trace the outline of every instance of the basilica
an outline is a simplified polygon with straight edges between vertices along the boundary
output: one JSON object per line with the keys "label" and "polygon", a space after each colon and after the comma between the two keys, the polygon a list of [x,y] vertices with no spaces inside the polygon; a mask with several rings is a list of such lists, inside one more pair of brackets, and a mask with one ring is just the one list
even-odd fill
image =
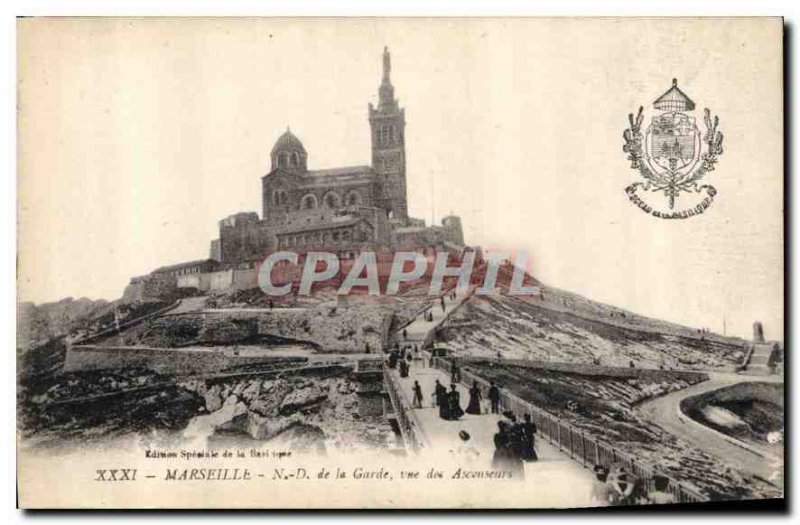
{"label": "basilica", "polygon": [[406,182],[405,129],[405,113],[397,101],[391,81],[391,59],[388,49],[383,50],[383,73],[377,107],[370,103],[368,107],[368,119],[371,130],[372,163],[368,166],[352,166],[313,170],[308,169],[308,153],[297,136],[288,129],[279,137],[272,149],[270,171],[262,177],[262,218],[254,212],[237,213],[220,221],[219,237],[211,244],[211,259],[223,263],[246,261],[260,258],[266,250],[315,246],[357,248],[364,243],[389,248],[406,244],[450,242],[464,244],[458,217],[446,217],[441,227],[426,228],[423,221],[408,217]]}
{"label": "basilica", "polygon": [[443,218],[441,225],[426,225],[424,220],[409,217],[406,185],[405,112],[396,98],[391,80],[391,58],[388,48],[384,48],[382,74],[377,106],[368,103],[368,121],[371,133],[371,165],[351,166],[312,170],[308,168],[309,154],[298,137],[289,128],[281,134],[270,151],[270,169],[261,179],[262,215],[252,211],[235,213],[219,221],[219,237],[211,241],[209,258],[160,268],[145,276],[133,278],[126,292],[133,300],[151,295],[147,290],[177,287],[194,287],[204,290],[248,287],[255,284],[255,268],[266,252],[278,250],[308,251],[317,249],[337,252],[341,258],[351,257],[363,250],[390,251],[401,249],[427,250],[458,249],[464,242],[460,218],[452,215]]}

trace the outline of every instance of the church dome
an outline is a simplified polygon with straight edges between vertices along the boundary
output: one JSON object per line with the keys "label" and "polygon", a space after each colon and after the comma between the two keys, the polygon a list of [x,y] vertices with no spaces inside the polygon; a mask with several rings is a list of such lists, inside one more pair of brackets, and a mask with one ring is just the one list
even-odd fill
{"label": "church dome", "polygon": [[271,154],[272,170],[279,168],[291,171],[305,171],[307,168],[307,153],[301,141],[287,128],[287,129],[278,139],[272,149]]}
{"label": "church dome", "polygon": [[272,154],[282,150],[293,151],[298,151],[303,153],[307,153],[301,141],[287,128],[287,129],[278,139],[272,149]]}

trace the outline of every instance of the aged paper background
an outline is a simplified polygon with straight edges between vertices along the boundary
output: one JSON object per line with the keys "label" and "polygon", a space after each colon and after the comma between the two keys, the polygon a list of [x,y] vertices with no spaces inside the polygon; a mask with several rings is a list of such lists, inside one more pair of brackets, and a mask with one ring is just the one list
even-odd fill
{"label": "aged paper background", "polygon": [[[205,256],[219,218],[238,210],[260,209],[258,178],[267,171],[270,145],[288,124],[303,139],[313,168],[367,162],[369,138],[365,112],[380,79],[379,51],[387,44],[393,51],[393,78],[398,98],[407,109],[408,188],[412,215],[438,218],[451,210],[462,216],[468,243],[490,248],[525,249],[534,254],[534,274],[546,283],[651,316],[720,331],[725,316],[729,334],[748,336],[752,320],[763,320],[770,339],[783,339],[782,23],[777,19],[22,19],[19,24],[19,298],[39,302],[70,296],[118,297],[129,278],[163,264]],[[102,488],[90,481],[95,469],[122,465],[153,469],[138,450],[86,450],[50,458],[22,454],[19,463],[20,504],[27,507],[352,506],[528,506],[542,496],[445,485],[327,485],[308,480],[300,491],[294,485],[146,484]],[[707,213],[684,221],[654,219],[631,206],[622,189],[637,178],[620,150],[628,113],[652,102],[675,78],[696,103],[720,115],[726,150],[710,179],[720,193]]]}

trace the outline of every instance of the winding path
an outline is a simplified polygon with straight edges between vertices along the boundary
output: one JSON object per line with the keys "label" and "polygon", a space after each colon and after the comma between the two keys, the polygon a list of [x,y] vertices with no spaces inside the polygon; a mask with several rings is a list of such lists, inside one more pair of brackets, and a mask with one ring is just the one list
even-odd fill
{"label": "winding path", "polygon": [[775,455],[762,447],[744,442],[723,434],[691,419],[680,410],[680,403],[683,399],[740,383],[747,382],[783,382],[783,377],[752,377],[733,374],[717,373],[709,372],[709,380],[643,403],[636,408],[642,417],[659,425],[670,433],[715,456],[720,458],[744,472],[761,477],[765,480],[773,481],[783,477],[783,458]]}

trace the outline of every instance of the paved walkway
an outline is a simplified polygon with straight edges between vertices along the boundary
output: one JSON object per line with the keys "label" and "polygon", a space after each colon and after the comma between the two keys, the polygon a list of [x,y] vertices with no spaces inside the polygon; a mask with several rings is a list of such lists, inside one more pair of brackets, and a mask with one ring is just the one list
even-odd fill
{"label": "paved walkway", "polygon": [[776,455],[765,447],[739,441],[707,427],[685,415],[680,409],[680,403],[682,399],[744,382],[782,382],[782,377],[757,377],[711,372],[709,380],[646,402],[635,408],[644,418],[661,426],[666,430],[732,465],[745,472],[759,476],[767,480],[776,480],[783,473],[783,458]]}
{"label": "paved walkway", "polygon": [[181,314],[198,311],[204,308],[207,297],[205,296],[200,296],[196,297],[189,297],[180,299],[180,303],[178,306],[167,313],[172,315]]}
{"label": "paved walkway", "polygon": [[265,307],[241,307],[219,308],[206,308],[206,301],[209,296],[196,296],[181,299],[179,305],[165,314],[166,315],[201,314],[261,313],[267,312],[276,314],[285,313],[293,313],[306,311],[306,308],[298,307],[277,307],[273,308]]}
{"label": "paved walkway", "polygon": [[[415,318],[416,319],[396,334],[398,343],[402,346],[415,345],[419,346],[424,340],[430,331],[434,329],[454,310],[459,307],[462,303],[471,293],[471,291],[466,291],[456,294],[453,300],[448,292],[443,298],[445,308],[442,310],[442,300],[436,299],[431,301],[431,307],[425,310]],[[432,313],[433,317],[431,321],[426,321],[425,316],[428,312]]]}
{"label": "paved walkway", "polygon": [[[450,381],[449,375],[437,369],[426,367],[427,360],[417,360],[412,362],[408,378],[400,378],[397,370],[391,370],[407,403],[411,406],[414,380],[419,381],[424,397],[423,408],[411,410],[422,430],[423,436],[432,453],[456,456],[463,453],[470,462],[470,468],[489,469],[494,451],[493,436],[497,429],[497,423],[503,416],[488,414],[476,415],[466,414],[458,421],[447,421],[439,418],[438,409],[432,406],[433,400],[432,395],[436,378],[449,389]],[[529,490],[542,496],[544,506],[565,505],[578,506],[603,505],[592,495],[595,479],[591,470],[583,467],[543,439],[536,439],[536,448],[540,461],[525,463],[525,492]],[[460,383],[456,388],[460,392],[462,409],[466,408],[469,400],[468,388]],[[466,445],[458,435],[462,429],[471,436]],[[488,413],[488,401],[484,401],[485,409]]]}

